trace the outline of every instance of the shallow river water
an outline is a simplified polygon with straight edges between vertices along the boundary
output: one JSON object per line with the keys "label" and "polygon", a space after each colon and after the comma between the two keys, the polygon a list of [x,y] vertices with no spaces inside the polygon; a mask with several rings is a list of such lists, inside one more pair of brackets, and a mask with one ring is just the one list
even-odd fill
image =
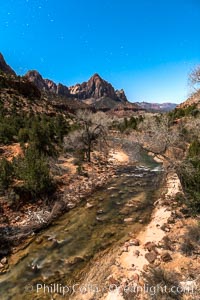
{"label": "shallow river water", "polygon": [[98,253],[104,250],[124,242],[127,238],[129,232],[138,232],[149,220],[152,209],[152,204],[155,199],[157,191],[159,187],[161,176],[161,167],[154,163],[148,161],[145,166],[137,165],[124,166],[119,168],[116,177],[110,179],[107,185],[97,191],[90,197],[84,201],[77,207],[66,213],[48,228],[42,232],[24,249],[13,255],[10,259],[10,269],[7,274],[0,276],[0,300],[7,300],[46,299],[57,299],[52,295],[58,292],[45,293],[38,288],[45,283],[47,285],[54,284],[66,285],[66,283],[77,283],[79,271],[84,268],[87,269],[87,263]]}

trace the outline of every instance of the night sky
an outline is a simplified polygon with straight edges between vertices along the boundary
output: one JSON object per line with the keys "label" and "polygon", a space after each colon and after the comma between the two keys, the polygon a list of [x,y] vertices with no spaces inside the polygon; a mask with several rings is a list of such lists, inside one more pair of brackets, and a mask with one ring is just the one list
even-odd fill
{"label": "night sky", "polygon": [[36,69],[45,77],[69,86],[89,79],[94,73],[98,73],[106,80],[112,83],[115,88],[124,88],[129,100],[134,101],[164,102],[169,101],[178,103],[184,100],[191,91],[187,82],[188,74],[194,66],[200,63],[200,40],[199,36],[200,0],[170,0],[166,1],[158,0],[109,0],[96,1],[86,0],[73,1],[63,0],[0,0],[0,50],[8,63],[20,75],[31,69]]}

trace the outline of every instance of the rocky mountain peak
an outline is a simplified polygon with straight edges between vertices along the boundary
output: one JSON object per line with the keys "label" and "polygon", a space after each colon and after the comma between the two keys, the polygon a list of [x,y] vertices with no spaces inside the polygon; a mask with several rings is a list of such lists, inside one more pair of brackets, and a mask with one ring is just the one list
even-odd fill
{"label": "rocky mountain peak", "polygon": [[94,78],[98,78],[102,80],[103,80],[98,73],[95,73],[90,79]]}
{"label": "rocky mountain peak", "polygon": [[127,99],[123,90],[117,91],[115,91],[112,85],[103,79],[101,77],[98,73],[96,73],[86,82],[81,83],[83,84],[76,84],[76,85],[69,88],[71,94],[78,98],[79,99],[83,100],[92,99],[109,98],[116,101],[127,101]]}
{"label": "rocky mountain peak", "polygon": [[90,98],[92,97],[96,99],[103,97],[109,97],[113,99],[116,99],[117,97],[115,93],[115,91],[111,84],[101,78],[98,74],[94,74],[89,80],[87,84],[87,88],[88,98]]}
{"label": "rocky mountain peak", "polygon": [[86,101],[84,102],[88,104],[92,104],[96,105],[96,102],[100,103],[99,101],[101,100],[104,106],[111,106],[115,105],[120,102],[124,103],[128,102],[123,90],[117,90],[116,92],[112,85],[100,77],[99,73],[95,73],[87,82],[80,83],[82,84],[77,84],[68,88],[67,86],[61,84],[57,84],[52,81],[48,79],[43,79],[41,75],[37,71],[33,70],[28,72],[25,76],[29,81],[36,85],[39,90],[55,94],[66,97],[71,97],[76,99]]}
{"label": "rocky mountain peak", "polygon": [[26,73],[25,78],[29,80],[31,82],[36,85],[38,89],[42,90],[46,90],[47,86],[44,80],[39,72],[35,70],[31,70]]}
{"label": "rocky mountain peak", "polygon": [[4,72],[4,73],[16,76],[16,74],[12,68],[7,64],[2,54],[0,52],[0,71]]}
{"label": "rocky mountain peak", "polygon": [[25,78],[31,82],[35,85],[36,85],[39,90],[63,96],[69,96],[69,91],[67,87],[61,84],[58,84],[58,85],[51,80],[47,79],[43,79],[43,78],[39,72],[35,70],[31,70],[26,73]]}

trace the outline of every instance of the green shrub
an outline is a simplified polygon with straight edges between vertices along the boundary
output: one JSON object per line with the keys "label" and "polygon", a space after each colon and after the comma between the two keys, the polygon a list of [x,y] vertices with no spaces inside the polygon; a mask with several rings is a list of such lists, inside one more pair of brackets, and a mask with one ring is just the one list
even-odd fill
{"label": "green shrub", "polygon": [[13,168],[12,163],[11,163],[7,160],[4,157],[0,162],[0,189],[7,189],[13,180]]}
{"label": "green shrub", "polygon": [[199,213],[200,211],[200,160],[198,159],[186,159],[183,164],[179,167],[178,171],[179,177],[181,181],[183,189],[185,193],[185,202],[188,207],[194,212],[192,213]]}
{"label": "green shrub", "polygon": [[33,145],[42,153],[46,155],[53,156],[57,154],[55,148],[55,144],[59,144],[61,146],[64,136],[67,135],[70,130],[69,124],[62,115],[51,117],[44,115],[28,115],[23,113],[17,114],[15,110],[10,114],[6,116],[3,112],[2,104],[0,101],[0,143],[7,144],[17,140],[21,143],[29,142]]}
{"label": "green shrub", "polygon": [[19,132],[18,133],[18,142],[19,140],[20,144],[24,144],[24,143],[28,142],[29,138],[29,130],[26,128],[20,128]]}
{"label": "green shrub", "polygon": [[128,119],[125,117],[123,121],[124,122],[118,123],[113,123],[113,126],[118,128],[119,131],[123,133],[124,132],[128,133],[129,131],[129,130],[133,129],[131,130],[136,130],[137,128],[138,123],[142,121],[141,119],[136,118],[133,116],[132,116]]}
{"label": "green shrub", "polygon": [[45,193],[45,194],[51,191],[53,187],[52,179],[51,178],[50,174],[50,170],[46,159],[45,156],[40,154],[38,150],[32,147],[31,147],[26,150],[24,158],[19,158],[15,163],[15,167],[16,175],[19,179],[23,181],[23,187],[28,191],[34,196]]}
{"label": "green shrub", "polygon": [[195,214],[200,212],[200,144],[198,140],[194,140],[191,144],[189,148],[187,157],[186,158],[178,169],[179,178],[180,178],[184,192],[185,192],[185,202],[190,209]]}
{"label": "green shrub", "polygon": [[0,143],[5,144],[7,144],[11,142],[12,140],[13,142],[13,137],[15,132],[14,128],[10,125],[6,123],[0,123]]}
{"label": "green shrub", "polygon": [[189,158],[193,158],[199,156],[200,156],[200,143],[197,139],[193,141],[190,146],[188,152],[188,156]]}
{"label": "green shrub", "polygon": [[199,113],[198,109],[197,109],[195,104],[190,106],[189,106],[185,108],[176,108],[168,114],[172,122],[176,119],[178,119],[189,116],[193,116],[196,117]]}

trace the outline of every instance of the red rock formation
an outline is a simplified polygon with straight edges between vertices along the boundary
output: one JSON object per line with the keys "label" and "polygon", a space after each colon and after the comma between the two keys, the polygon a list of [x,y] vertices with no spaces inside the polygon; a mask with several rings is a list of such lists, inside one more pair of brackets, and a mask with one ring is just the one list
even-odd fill
{"label": "red rock formation", "polygon": [[34,84],[39,90],[48,92],[59,95],[64,96],[71,96],[67,87],[59,83],[58,85],[51,80],[47,79],[43,79],[41,75],[40,75],[38,71],[32,70],[33,71],[28,71],[26,75],[25,76],[26,79]]}
{"label": "red rock formation", "polygon": [[5,60],[2,54],[0,52],[0,71],[2,71],[2,72],[7,74],[16,76],[16,74],[12,68],[8,65],[7,64],[5,61]]}
{"label": "red rock formation", "polygon": [[88,81],[89,82],[83,82],[82,84],[78,84],[74,86],[70,87],[69,86],[70,93],[79,99],[83,100],[92,98],[97,99],[99,99],[103,97],[109,98],[113,100],[125,102],[127,101],[127,99],[125,95],[123,90],[119,91],[115,91],[112,85],[106,81],[101,78],[98,74],[94,74]]}
{"label": "red rock formation", "polygon": [[35,85],[36,85],[38,89],[45,91],[47,91],[49,89],[47,84],[40,74],[39,73],[39,72],[35,70],[31,70],[30,72],[29,70],[25,76],[26,79],[31,82]]}

